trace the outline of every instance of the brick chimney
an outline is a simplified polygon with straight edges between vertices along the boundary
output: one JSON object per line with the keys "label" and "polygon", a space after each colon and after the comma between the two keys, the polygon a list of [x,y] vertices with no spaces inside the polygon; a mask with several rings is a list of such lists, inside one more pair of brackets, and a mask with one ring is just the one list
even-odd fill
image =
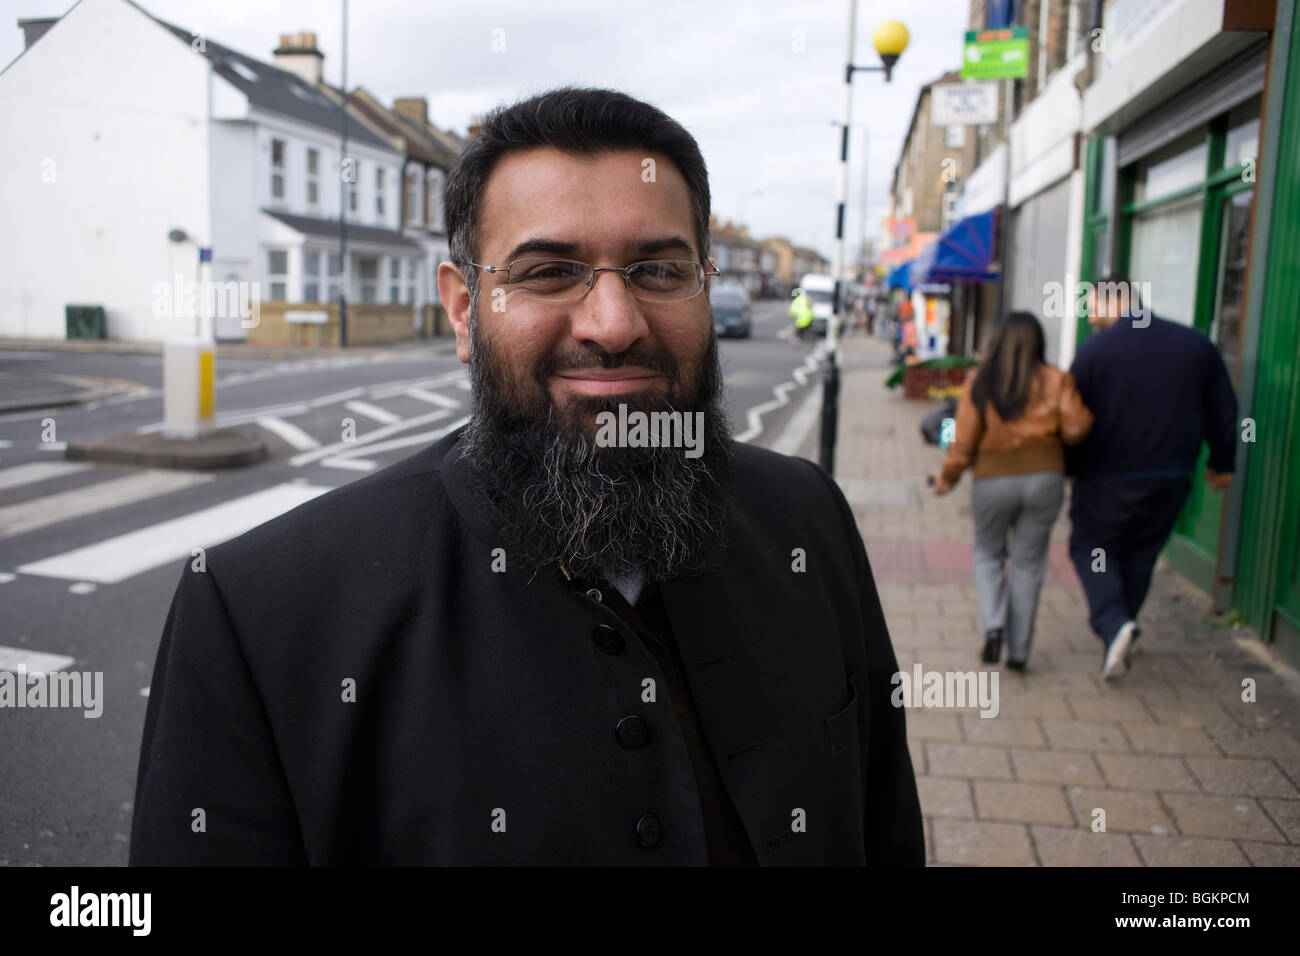
{"label": "brick chimney", "polygon": [[316,46],[316,34],[312,32],[300,32],[296,34],[280,34],[279,45],[273,52],[275,66],[281,69],[294,74],[312,86],[320,85],[323,73],[323,54],[319,52]]}
{"label": "brick chimney", "polygon": [[421,97],[403,97],[394,99],[393,110],[398,114],[416,122],[420,125],[429,125],[427,98]]}

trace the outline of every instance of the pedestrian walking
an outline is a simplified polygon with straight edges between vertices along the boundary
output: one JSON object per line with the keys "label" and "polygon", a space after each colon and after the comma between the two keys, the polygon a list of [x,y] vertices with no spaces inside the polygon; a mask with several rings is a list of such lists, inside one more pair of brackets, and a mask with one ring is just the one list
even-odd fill
{"label": "pedestrian walking", "polygon": [[1155,315],[1138,299],[1137,284],[1113,275],[1088,294],[1090,321],[1096,332],[1080,346],[1071,370],[1082,397],[1096,417],[1090,436],[1069,455],[1070,471],[1077,479],[1072,492],[1070,554],[1087,596],[1091,627],[1105,645],[1101,676],[1109,680],[1125,675],[1139,631],[1137,621],[1158,555],[1170,535],[1190,491],[1191,480],[1204,440],[1211,449],[1204,478],[1211,489],[1220,492],[1230,484],[1234,467],[1237,402],[1228,373],[1217,349],[1205,334]]}
{"label": "pedestrian walking", "polygon": [[974,571],[984,643],[982,661],[993,664],[1000,660],[1004,637],[1007,642],[1007,665],[1015,670],[1024,670],[1031,647],[1036,613],[1045,573],[1050,532],[1064,501],[1065,445],[1080,442],[1092,426],[1092,415],[1080,397],[1070,374],[1045,363],[1044,335],[1039,321],[1030,313],[1016,312],[996,331],[983,364],[967,380],[958,404],[953,437],[941,473],[931,477],[938,496],[948,493],[966,468],[973,466],[972,504],[975,524]]}

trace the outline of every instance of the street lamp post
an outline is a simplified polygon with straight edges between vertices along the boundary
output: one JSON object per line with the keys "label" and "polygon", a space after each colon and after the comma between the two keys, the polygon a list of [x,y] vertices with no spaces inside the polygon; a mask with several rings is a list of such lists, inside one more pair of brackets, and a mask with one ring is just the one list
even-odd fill
{"label": "street lamp post", "polygon": [[873,43],[881,59],[881,66],[857,66],[853,65],[856,27],[856,0],[849,0],[849,23],[844,87],[845,91],[842,123],[834,263],[834,292],[831,317],[827,329],[828,366],[825,372],[820,443],[820,463],[827,472],[833,474],[840,382],[839,340],[838,331],[842,306],[842,292],[844,260],[844,227],[848,180],[848,152],[852,105],[852,80],[854,72],[884,72],[886,83],[891,81],[893,67],[907,46],[909,36],[905,25],[895,21],[888,21],[878,26],[873,36]]}

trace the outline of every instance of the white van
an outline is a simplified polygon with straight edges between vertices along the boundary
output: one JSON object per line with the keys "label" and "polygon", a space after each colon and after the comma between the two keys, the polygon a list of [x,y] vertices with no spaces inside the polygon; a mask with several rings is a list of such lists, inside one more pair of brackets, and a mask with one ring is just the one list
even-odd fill
{"label": "white van", "polygon": [[832,276],[828,274],[809,273],[804,275],[800,281],[799,286],[808,296],[812,306],[814,318],[812,326],[814,334],[825,335],[831,317],[835,284]]}

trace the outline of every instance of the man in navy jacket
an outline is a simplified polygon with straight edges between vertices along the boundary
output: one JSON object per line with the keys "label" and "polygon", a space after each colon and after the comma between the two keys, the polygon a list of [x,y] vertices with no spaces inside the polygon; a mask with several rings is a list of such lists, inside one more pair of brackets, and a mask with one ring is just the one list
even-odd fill
{"label": "man in navy jacket", "polygon": [[[165,626],[147,711],[131,842],[132,864],[735,865],[923,865],[922,821],[902,710],[890,703],[897,664],[862,540],[842,492],[818,466],[730,440],[708,294],[708,177],[692,136],[656,108],[611,90],[559,89],[492,113],[447,178],[446,209],[452,260],[439,265],[439,286],[474,386],[471,421],[402,463],[336,490],[208,552],[205,571],[185,570]],[[623,423],[647,413],[668,424],[653,442]],[[617,414],[621,435],[606,446],[600,416]]]}
{"label": "man in navy jacket", "polygon": [[1230,485],[1234,465],[1237,404],[1229,376],[1217,348],[1201,332],[1155,316],[1138,298],[1137,284],[1112,276],[1089,294],[1090,321],[1098,331],[1082,344],[1070,369],[1083,399],[1094,415],[1094,426],[1084,442],[1067,451],[1068,470],[1077,478],[1072,495],[1070,553],[1088,598],[1091,627],[1106,646],[1101,672],[1106,680],[1123,676],[1139,632],[1136,619],[1147,594],[1154,564],[1186,501],[1203,440],[1210,445],[1205,482],[1217,492]]}

